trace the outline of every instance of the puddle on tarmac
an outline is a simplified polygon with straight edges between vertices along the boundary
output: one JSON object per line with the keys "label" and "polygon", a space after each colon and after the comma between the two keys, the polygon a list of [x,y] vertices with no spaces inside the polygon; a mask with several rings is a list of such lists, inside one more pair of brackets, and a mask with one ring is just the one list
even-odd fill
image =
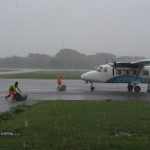
{"label": "puddle on tarmac", "polygon": [[16,131],[14,132],[8,132],[2,131],[1,133],[0,131],[0,136],[17,136],[21,134]]}

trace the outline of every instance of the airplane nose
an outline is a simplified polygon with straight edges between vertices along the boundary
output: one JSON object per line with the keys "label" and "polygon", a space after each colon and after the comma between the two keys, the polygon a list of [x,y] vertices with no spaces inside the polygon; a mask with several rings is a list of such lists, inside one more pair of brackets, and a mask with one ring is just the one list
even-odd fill
{"label": "airplane nose", "polygon": [[85,74],[82,74],[80,78],[83,80],[84,80],[85,76]]}
{"label": "airplane nose", "polygon": [[99,72],[95,71],[91,71],[87,72],[81,75],[81,79],[85,81],[89,81],[94,82],[98,80],[99,81],[100,76]]}
{"label": "airplane nose", "polygon": [[89,72],[87,72],[81,75],[81,79],[86,81],[90,80],[91,76],[92,76],[91,71]]}

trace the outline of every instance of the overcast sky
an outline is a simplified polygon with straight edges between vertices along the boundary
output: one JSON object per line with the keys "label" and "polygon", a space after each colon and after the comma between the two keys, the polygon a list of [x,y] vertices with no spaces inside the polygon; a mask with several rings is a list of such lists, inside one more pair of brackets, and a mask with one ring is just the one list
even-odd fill
{"label": "overcast sky", "polygon": [[0,0],[0,50],[1,54],[0,57],[7,57],[16,55],[19,56],[26,56],[30,53],[42,53],[50,55],[55,55],[60,49],[65,48],[73,49],[85,54],[94,54],[100,52],[112,53],[118,56],[128,55],[131,56],[141,56],[150,57],[150,0]]}

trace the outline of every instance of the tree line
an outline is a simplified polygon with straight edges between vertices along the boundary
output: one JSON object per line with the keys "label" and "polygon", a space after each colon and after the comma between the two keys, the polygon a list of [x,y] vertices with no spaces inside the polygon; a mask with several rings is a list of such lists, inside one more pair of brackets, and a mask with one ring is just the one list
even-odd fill
{"label": "tree line", "polygon": [[104,64],[108,62],[121,61],[127,62],[131,61],[135,61],[143,59],[145,59],[145,57],[140,57],[136,56],[134,57],[128,56],[124,56],[118,57],[110,53],[97,53],[94,55],[90,55],[82,54],[75,50],[69,49],[62,49],[54,56],[48,56],[50,55],[35,53],[37,54],[31,53],[26,56],[28,57],[22,57],[16,56],[5,58],[0,58],[0,67],[3,68],[30,68],[47,69],[51,68],[52,69],[90,69],[98,66],[102,64]]}

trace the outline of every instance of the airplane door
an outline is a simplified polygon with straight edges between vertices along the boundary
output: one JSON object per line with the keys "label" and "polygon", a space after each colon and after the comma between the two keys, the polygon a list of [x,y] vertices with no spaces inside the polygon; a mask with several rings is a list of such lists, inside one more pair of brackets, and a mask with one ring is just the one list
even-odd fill
{"label": "airplane door", "polygon": [[107,80],[108,76],[108,69],[107,68],[103,68],[103,71],[101,73],[101,78],[102,82],[105,82]]}
{"label": "airplane door", "polygon": [[108,67],[104,68],[103,67],[103,71],[101,73],[102,82],[105,82],[111,78],[112,78],[112,69]]}
{"label": "airplane door", "polygon": [[100,82],[104,82],[104,72],[101,72],[99,78],[100,78]]}

